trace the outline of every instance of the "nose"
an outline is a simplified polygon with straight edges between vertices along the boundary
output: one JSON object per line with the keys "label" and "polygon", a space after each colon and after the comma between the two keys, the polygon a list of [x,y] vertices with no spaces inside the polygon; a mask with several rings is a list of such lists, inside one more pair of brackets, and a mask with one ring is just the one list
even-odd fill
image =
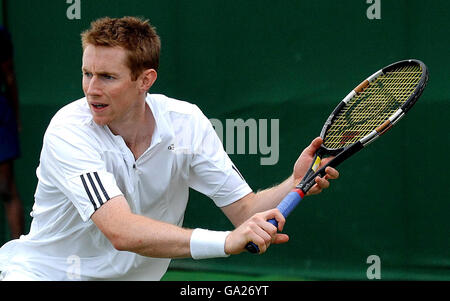
{"label": "nose", "polygon": [[97,77],[95,75],[90,78],[85,79],[85,94],[88,96],[100,96],[101,94],[101,90],[100,83]]}

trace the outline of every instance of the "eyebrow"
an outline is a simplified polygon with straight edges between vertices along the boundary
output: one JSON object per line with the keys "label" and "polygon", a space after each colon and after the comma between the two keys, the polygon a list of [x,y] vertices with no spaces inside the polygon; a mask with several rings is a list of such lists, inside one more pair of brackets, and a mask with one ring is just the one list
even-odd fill
{"label": "eyebrow", "polygon": [[[100,72],[94,72],[99,75],[103,75],[116,76],[116,77],[120,75],[119,74],[114,72],[102,71],[98,71]],[[82,70],[84,72],[90,72],[87,68],[83,67]]]}

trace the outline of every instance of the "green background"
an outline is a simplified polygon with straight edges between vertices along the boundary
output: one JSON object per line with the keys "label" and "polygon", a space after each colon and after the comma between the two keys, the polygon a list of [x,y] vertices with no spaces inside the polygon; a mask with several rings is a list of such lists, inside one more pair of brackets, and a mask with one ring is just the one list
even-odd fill
{"label": "green background", "polygon": [[[81,19],[69,20],[65,14],[70,5],[64,0],[4,0],[3,19],[13,36],[16,70],[20,95],[23,130],[21,134],[22,157],[16,162],[16,177],[25,208],[27,233],[36,182],[35,170],[38,165],[43,134],[53,114],[62,106],[83,96],[81,88],[81,51],[79,35],[94,19],[104,16],[118,17],[132,15],[148,18],[157,29],[162,41],[161,65],[157,82],[149,92],[163,94],[197,104],[210,119],[280,119],[279,160],[276,165],[260,165],[261,155],[229,155],[255,191],[272,186],[288,177],[299,154],[320,131],[322,124],[336,104],[363,79],[384,66],[402,59],[415,58],[426,62],[430,73],[429,84],[421,99],[407,117],[391,132],[340,167],[341,177],[320,195],[306,198],[288,219],[285,230],[290,236],[289,244],[273,246],[262,256],[244,254],[228,258],[197,261],[186,259],[172,261],[171,268],[206,272],[231,273],[260,276],[264,279],[367,279],[366,272],[370,265],[365,261],[371,254],[381,257],[381,279],[432,280],[450,280],[450,243],[448,169],[449,134],[445,126],[450,105],[449,72],[450,3],[446,1],[398,0],[381,0],[381,20],[369,20],[365,14],[370,5],[365,0],[277,1],[232,1],[200,0],[195,1],[81,0]],[[224,230],[231,229],[231,225],[209,199],[192,190],[184,226]],[[3,243],[9,238],[6,222],[2,212]]]}

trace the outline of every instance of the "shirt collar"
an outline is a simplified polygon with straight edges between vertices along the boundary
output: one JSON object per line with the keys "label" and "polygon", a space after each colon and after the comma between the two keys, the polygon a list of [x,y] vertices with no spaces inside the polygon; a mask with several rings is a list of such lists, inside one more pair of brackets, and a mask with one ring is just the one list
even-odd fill
{"label": "shirt collar", "polygon": [[154,118],[155,122],[155,126],[154,131],[152,137],[152,141],[149,148],[150,149],[157,145],[158,144],[162,141],[162,135],[164,124],[163,120],[161,115],[162,115],[156,103],[150,94],[147,94],[146,98],[146,102],[148,106],[149,106]]}

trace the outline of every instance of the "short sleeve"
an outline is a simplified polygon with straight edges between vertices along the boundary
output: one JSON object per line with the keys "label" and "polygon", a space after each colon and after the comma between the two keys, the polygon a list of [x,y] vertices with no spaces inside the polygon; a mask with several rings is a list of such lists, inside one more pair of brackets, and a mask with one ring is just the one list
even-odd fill
{"label": "short sleeve", "polygon": [[94,212],[110,199],[122,193],[118,187],[113,174],[106,170],[106,166],[98,149],[95,148],[96,143],[94,139],[90,138],[88,134],[82,131],[76,132],[77,130],[61,127],[47,131],[44,137],[44,142],[41,154],[40,171],[41,176],[62,192],[73,204],[78,211],[83,221],[87,221]]}
{"label": "short sleeve", "polygon": [[198,121],[195,126],[196,133],[193,143],[193,155],[190,167],[189,184],[192,188],[206,195],[212,199],[219,208],[231,204],[253,191],[252,190],[231,160],[225,150],[210,121],[201,113]]}

